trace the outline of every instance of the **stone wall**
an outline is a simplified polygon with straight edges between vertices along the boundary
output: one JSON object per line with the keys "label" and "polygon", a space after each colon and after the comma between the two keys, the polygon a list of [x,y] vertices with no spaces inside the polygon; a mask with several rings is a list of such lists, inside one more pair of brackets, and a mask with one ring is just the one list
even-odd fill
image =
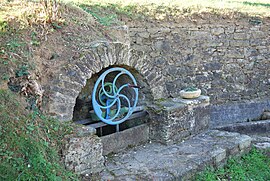
{"label": "stone wall", "polygon": [[164,94],[169,97],[178,97],[181,89],[193,85],[202,88],[203,94],[211,97],[211,102],[217,104],[234,101],[260,99],[269,97],[270,93],[269,89],[270,85],[270,23],[269,19],[260,20],[249,18],[226,18],[210,15],[206,17],[185,18],[164,22],[160,21],[130,24],[129,28],[131,40],[131,48],[136,50],[143,51],[150,57],[149,72],[158,72],[161,76],[165,87]]}
{"label": "stone wall", "polygon": [[215,127],[219,126],[232,124],[240,122],[252,121],[261,119],[261,116],[264,110],[270,110],[270,100],[266,101],[252,101],[237,103],[239,102],[233,103],[228,103],[220,105],[212,105],[210,111],[210,127]]}
{"label": "stone wall", "polygon": [[100,41],[90,42],[80,51],[80,55],[72,57],[62,69],[55,73],[53,80],[48,87],[46,91],[49,96],[48,112],[62,120],[71,120],[73,116],[73,112],[77,97],[85,86],[88,80],[95,74],[111,66],[126,66],[131,68],[141,75],[148,86],[154,99],[174,97],[178,97],[180,90],[186,87],[194,85],[202,89],[202,94],[210,96],[211,103],[215,105],[227,103],[240,102],[244,101],[269,99],[270,93],[269,87],[270,83],[270,19],[261,19],[243,18],[217,17],[214,15],[209,15],[205,17],[189,18],[182,18],[165,22],[159,21],[131,22],[122,34],[125,38],[128,34],[130,43]]}

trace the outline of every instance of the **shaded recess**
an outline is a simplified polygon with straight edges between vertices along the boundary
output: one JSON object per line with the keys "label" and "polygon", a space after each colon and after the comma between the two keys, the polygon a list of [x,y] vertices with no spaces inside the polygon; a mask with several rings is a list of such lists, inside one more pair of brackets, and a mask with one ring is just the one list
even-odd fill
{"label": "shaded recess", "polygon": [[[151,102],[153,99],[149,86],[146,82],[144,77],[140,74],[133,68],[128,66],[122,65],[114,65],[103,69],[99,72],[91,76],[91,78],[87,80],[86,85],[84,86],[76,99],[73,115],[73,121],[76,122],[87,119],[88,121],[87,126],[101,121],[93,120],[91,117],[91,113],[93,113],[92,98],[92,93],[95,83],[101,74],[105,71],[111,68],[115,67],[119,67],[124,68],[131,72],[131,73],[135,78],[137,82],[138,86],[140,86],[139,93],[139,97],[137,107],[142,106],[146,108],[147,104]],[[142,124],[148,121],[148,116],[144,116],[146,117],[137,118],[125,121],[124,123],[120,124],[120,131]],[[98,136],[114,133],[116,130],[116,126],[108,126],[110,125],[102,127],[102,133],[98,127],[97,132]],[[128,82],[129,80],[127,76],[120,76],[118,80],[118,84],[122,85]],[[106,81],[112,81],[117,73],[111,73],[106,76]],[[130,89],[125,89],[127,90],[123,90],[125,95],[133,96],[134,92]]]}

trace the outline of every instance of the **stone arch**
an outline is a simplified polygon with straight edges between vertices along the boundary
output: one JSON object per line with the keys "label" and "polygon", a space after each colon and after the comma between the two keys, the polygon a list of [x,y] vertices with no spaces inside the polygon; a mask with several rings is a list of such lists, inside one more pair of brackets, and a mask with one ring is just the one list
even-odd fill
{"label": "stone arch", "polygon": [[155,67],[152,65],[150,60],[144,52],[140,51],[132,50],[128,44],[118,43],[111,43],[103,41],[91,42],[90,48],[82,49],[79,56],[76,60],[65,65],[56,75],[50,86],[49,102],[48,107],[48,112],[62,121],[67,120],[72,120],[73,112],[77,97],[88,80],[95,74],[99,72],[103,69],[113,65],[125,65],[134,68],[137,72],[143,76],[150,88],[153,98],[156,99],[163,97],[166,95],[164,87],[164,79],[161,72],[156,71]]}

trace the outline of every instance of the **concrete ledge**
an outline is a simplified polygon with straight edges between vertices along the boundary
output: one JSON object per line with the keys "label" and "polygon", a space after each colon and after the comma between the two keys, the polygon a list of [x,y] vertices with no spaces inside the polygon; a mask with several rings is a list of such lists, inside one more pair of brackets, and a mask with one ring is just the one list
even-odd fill
{"label": "concrete ledge", "polygon": [[145,142],[149,140],[149,127],[147,124],[143,124],[120,132],[101,137],[101,141],[103,145],[103,155],[106,155],[113,152],[116,153],[123,149],[124,149],[130,146],[135,146],[141,143]]}

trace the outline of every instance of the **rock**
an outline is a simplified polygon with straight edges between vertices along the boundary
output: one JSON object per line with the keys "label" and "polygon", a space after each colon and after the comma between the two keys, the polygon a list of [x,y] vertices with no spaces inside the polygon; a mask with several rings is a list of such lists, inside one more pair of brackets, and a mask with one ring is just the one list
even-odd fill
{"label": "rock", "polygon": [[224,28],[220,27],[216,28],[211,29],[211,33],[214,35],[219,35],[224,33],[225,32]]}
{"label": "rock", "polygon": [[270,142],[263,142],[261,143],[255,143],[254,146],[259,149],[269,149],[270,147]]}
{"label": "rock", "polygon": [[266,110],[262,113],[261,118],[261,120],[266,120],[270,119],[270,111]]}

